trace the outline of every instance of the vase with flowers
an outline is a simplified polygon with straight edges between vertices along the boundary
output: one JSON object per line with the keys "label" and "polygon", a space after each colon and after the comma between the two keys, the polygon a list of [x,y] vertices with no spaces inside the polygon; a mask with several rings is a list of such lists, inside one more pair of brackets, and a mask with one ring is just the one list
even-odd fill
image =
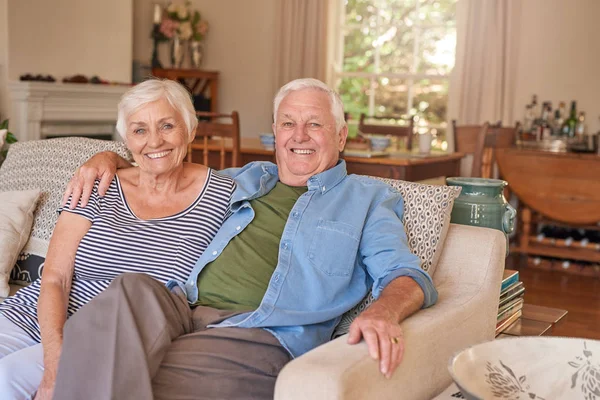
{"label": "vase with flowers", "polygon": [[[201,21],[200,13],[196,10],[191,10],[191,4],[188,0],[185,4],[177,3],[171,3],[167,6],[166,11],[163,15],[159,30],[162,35],[170,39],[172,44],[171,49],[171,62],[173,67],[179,68],[183,62],[187,43],[201,40],[208,30],[208,25],[203,21]],[[194,54],[192,54],[192,60],[194,60]]]}
{"label": "vase with flowers", "polygon": [[193,68],[199,68],[202,62],[203,58],[203,49],[202,42],[208,31],[208,24],[205,20],[201,20],[200,13],[196,10],[192,19],[192,27],[193,33],[192,37],[190,41],[190,52],[191,64]]}
{"label": "vase with flowers", "polygon": [[191,4],[188,0],[185,4],[177,3],[170,3],[165,10],[159,4],[155,4],[154,17],[154,25],[152,36],[155,41],[155,46],[153,60],[156,58],[156,43],[161,42],[170,41],[171,45],[171,66],[178,68],[182,66],[188,42],[192,68],[198,68],[202,60],[203,49],[201,43],[208,31],[208,23],[201,19],[201,15],[199,11],[191,9]]}

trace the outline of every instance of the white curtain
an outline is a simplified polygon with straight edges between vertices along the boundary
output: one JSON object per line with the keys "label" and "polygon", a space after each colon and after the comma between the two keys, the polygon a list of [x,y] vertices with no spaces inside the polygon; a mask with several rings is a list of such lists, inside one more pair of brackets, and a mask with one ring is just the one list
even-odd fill
{"label": "white curtain", "polygon": [[[518,116],[513,115],[513,106],[515,93],[517,61],[521,18],[521,0],[459,0],[457,6],[457,39],[456,62],[451,83],[450,96],[450,114],[460,125],[469,124],[480,124],[486,121],[493,123],[501,121],[503,125],[514,125]],[[453,149],[452,138],[449,134],[449,147]]]}
{"label": "white curtain", "polygon": [[329,0],[277,0],[276,22],[275,85],[277,89],[286,83],[297,78],[311,77],[325,81],[326,77],[327,41],[327,12]]}

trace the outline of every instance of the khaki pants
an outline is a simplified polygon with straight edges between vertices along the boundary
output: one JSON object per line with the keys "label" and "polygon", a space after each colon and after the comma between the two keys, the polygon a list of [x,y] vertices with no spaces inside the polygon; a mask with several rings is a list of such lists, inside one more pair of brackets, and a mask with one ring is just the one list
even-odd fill
{"label": "khaki pants", "polygon": [[107,290],[87,304],[67,322],[54,397],[61,400],[104,399],[272,399],[276,378],[280,370],[292,357],[271,334],[263,329],[225,328],[206,328],[207,324],[217,323],[231,316],[233,312],[204,307],[190,308],[184,298],[171,293],[163,284],[144,274],[124,274],[114,280]]}

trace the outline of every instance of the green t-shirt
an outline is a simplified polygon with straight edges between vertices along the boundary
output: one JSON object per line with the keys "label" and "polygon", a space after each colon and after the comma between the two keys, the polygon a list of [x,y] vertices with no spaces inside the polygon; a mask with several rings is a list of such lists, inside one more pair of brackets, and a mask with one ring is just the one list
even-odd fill
{"label": "green t-shirt", "polygon": [[278,182],[275,187],[266,195],[250,201],[251,205],[255,212],[255,218],[242,232],[231,240],[219,257],[205,266],[198,278],[199,297],[196,304],[226,310],[250,311],[258,308],[267,289],[269,282],[278,262],[278,250],[282,234],[290,212],[300,195],[307,191],[307,187],[294,187]]}

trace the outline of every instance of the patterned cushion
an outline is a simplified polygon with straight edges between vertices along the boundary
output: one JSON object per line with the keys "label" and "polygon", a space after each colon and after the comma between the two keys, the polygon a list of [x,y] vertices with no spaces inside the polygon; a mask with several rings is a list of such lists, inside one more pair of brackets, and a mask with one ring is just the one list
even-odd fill
{"label": "patterned cushion", "polygon": [[[48,248],[49,241],[58,216],[57,210],[60,204],[64,190],[75,169],[96,153],[108,150],[113,151],[127,159],[131,159],[130,153],[122,142],[105,141],[80,137],[69,137],[65,138],[20,142],[11,145],[6,159],[0,168],[0,191],[40,189],[42,193],[35,213],[31,235],[29,240],[24,247],[17,263],[18,267],[11,273],[11,277],[23,282],[29,282],[37,278]],[[31,258],[32,263],[25,262]]]}
{"label": "patterned cushion", "polygon": [[[461,188],[457,187],[434,185],[429,185],[390,179],[373,177],[388,184],[400,192],[404,200],[404,209],[403,222],[408,239],[409,246],[412,252],[421,258],[422,262],[421,267],[432,277],[435,271],[450,223],[450,218],[454,200],[460,193]],[[334,332],[333,338],[347,333],[352,321],[374,301],[370,292],[359,304],[345,314]]]}
{"label": "patterned cushion", "polygon": [[9,281],[14,284],[25,286],[41,277],[45,259],[45,257],[22,252],[19,257],[10,275]]}

